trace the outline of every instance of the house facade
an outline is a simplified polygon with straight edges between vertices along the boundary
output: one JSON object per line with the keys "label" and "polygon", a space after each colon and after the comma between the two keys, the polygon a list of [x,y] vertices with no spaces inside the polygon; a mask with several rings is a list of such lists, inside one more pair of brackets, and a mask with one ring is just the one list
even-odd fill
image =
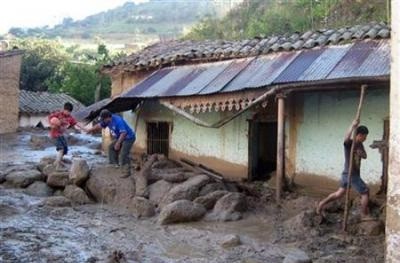
{"label": "house facade", "polygon": [[221,41],[206,41],[202,42],[178,41],[152,46],[123,60],[104,66],[103,72],[110,75],[113,81],[112,92],[113,100],[103,107],[116,112],[124,111],[124,116],[137,131],[136,152],[163,153],[176,160],[184,158],[202,164],[233,180],[252,180],[269,178],[275,173],[284,174],[291,180],[305,180],[319,184],[329,181],[335,181],[340,178],[344,163],[343,142],[344,135],[355,116],[359,100],[361,85],[367,85],[367,92],[362,111],[362,123],[371,130],[366,143],[368,158],[362,165],[363,178],[370,184],[379,184],[384,170],[381,151],[368,147],[375,141],[382,141],[386,135],[389,119],[390,29],[384,24],[373,24],[336,30],[312,31],[301,34],[233,42]]}
{"label": "house facade", "polygon": [[14,50],[10,51],[0,51],[0,103],[1,107],[0,116],[0,134],[4,133],[8,133],[15,132],[18,127],[18,110],[19,92],[20,72],[22,57],[23,52],[19,50]]}

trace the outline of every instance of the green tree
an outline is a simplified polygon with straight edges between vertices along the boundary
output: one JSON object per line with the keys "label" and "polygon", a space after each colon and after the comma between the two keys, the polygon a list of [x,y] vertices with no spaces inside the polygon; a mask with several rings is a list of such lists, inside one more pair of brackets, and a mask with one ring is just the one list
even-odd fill
{"label": "green tree", "polygon": [[54,76],[63,63],[67,62],[67,56],[62,45],[57,41],[34,38],[30,38],[28,39],[19,39],[12,41],[12,46],[16,46],[25,51],[22,62],[21,69],[21,89],[33,91],[47,91],[49,88],[49,83],[55,81]]}

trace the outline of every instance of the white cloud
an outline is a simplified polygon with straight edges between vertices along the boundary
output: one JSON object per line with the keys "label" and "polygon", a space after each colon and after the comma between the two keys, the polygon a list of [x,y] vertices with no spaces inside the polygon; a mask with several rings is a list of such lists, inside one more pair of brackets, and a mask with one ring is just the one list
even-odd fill
{"label": "white cloud", "polygon": [[8,1],[0,1],[0,33],[6,33],[10,27],[34,27],[48,25],[52,26],[62,21],[63,18],[67,17],[71,17],[75,20],[82,19],[87,16],[119,6],[127,2],[144,2],[148,0],[12,0]]}

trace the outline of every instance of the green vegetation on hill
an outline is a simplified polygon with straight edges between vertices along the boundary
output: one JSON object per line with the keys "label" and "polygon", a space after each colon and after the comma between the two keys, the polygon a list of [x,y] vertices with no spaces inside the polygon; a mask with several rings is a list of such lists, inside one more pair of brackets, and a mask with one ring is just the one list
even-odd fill
{"label": "green vegetation on hill", "polygon": [[224,18],[220,19],[210,16],[206,17],[192,28],[191,32],[186,35],[185,38],[198,40],[209,39],[235,39],[252,38],[258,36],[263,36],[296,32],[304,32],[311,29],[328,28],[335,28],[343,26],[348,26],[365,23],[373,21],[384,21],[388,22],[389,6],[390,0],[246,0],[236,8],[230,11]]}
{"label": "green vegetation on hill", "polygon": [[170,37],[174,37],[181,36],[185,27],[192,25],[203,17],[207,15],[215,16],[215,6],[213,0],[202,0],[190,1],[180,0],[176,1],[164,0],[149,0],[151,1],[138,4],[132,2],[128,2],[121,6],[113,9],[90,16],[82,20],[75,21],[71,18],[65,18],[63,22],[51,28],[46,26],[45,27],[25,29],[21,28],[11,28],[8,32],[17,37],[37,37],[52,38],[57,37],[68,38],[89,39],[98,36],[105,38],[109,35],[122,34],[127,33],[133,35],[154,35]]}

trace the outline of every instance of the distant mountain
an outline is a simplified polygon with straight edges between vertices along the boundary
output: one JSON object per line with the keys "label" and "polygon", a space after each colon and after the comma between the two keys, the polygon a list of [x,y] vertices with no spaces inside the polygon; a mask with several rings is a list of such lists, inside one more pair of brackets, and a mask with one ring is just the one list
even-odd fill
{"label": "distant mountain", "polygon": [[[175,38],[182,35],[187,28],[206,16],[215,17],[220,14],[221,5],[215,0],[151,0],[148,2],[137,4],[131,2],[127,2],[122,6],[103,12],[89,16],[82,20],[75,21],[71,18],[64,18],[63,22],[51,28],[47,26],[38,28],[31,28],[27,29],[19,28],[10,28],[9,33],[15,36],[20,37],[37,36],[51,38],[58,37],[67,38],[90,39],[97,36],[103,38],[126,39],[133,36],[137,37],[140,36],[144,38],[148,37]],[[229,6],[222,6],[222,8],[229,8]]]}

